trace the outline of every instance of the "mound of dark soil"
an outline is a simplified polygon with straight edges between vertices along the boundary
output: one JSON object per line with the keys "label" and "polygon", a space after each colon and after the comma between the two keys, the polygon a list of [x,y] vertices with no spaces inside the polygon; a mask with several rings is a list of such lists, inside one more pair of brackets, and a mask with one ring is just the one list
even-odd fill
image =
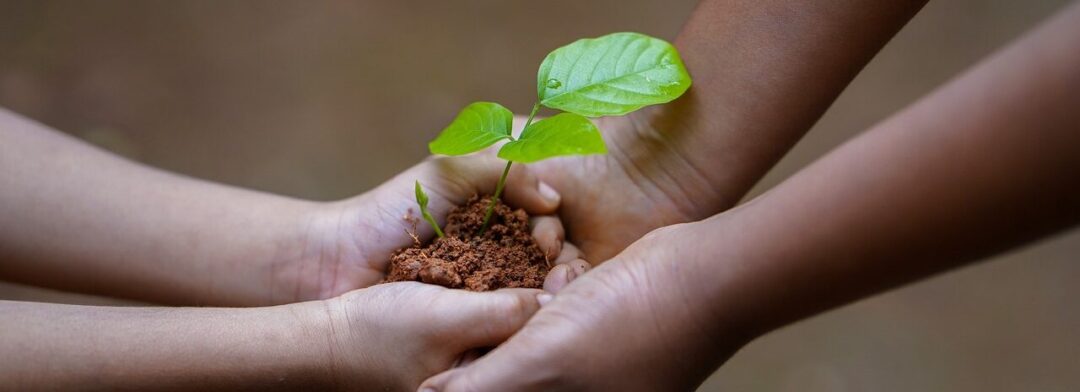
{"label": "mound of dark soil", "polygon": [[453,288],[460,288],[473,291],[486,291],[509,287],[540,288],[550,267],[543,253],[530,233],[529,216],[521,209],[513,210],[500,201],[496,206],[489,227],[482,235],[478,235],[490,197],[473,196],[464,206],[457,207],[450,212],[444,230],[446,237],[436,239],[425,246],[416,245],[396,251],[392,257],[385,282],[418,281]]}

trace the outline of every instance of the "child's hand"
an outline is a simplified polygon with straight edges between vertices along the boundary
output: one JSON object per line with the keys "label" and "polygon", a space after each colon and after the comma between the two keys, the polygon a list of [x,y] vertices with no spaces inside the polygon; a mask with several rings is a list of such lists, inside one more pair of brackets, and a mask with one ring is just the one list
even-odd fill
{"label": "child's hand", "polygon": [[506,289],[482,293],[447,289],[443,287],[412,282],[401,282],[381,285],[350,292],[340,297],[320,302],[305,303],[324,305],[328,316],[327,340],[332,372],[339,390],[414,391],[425,378],[455,366],[469,350],[497,346],[518,330],[540,307],[538,295],[549,296],[538,289]]}
{"label": "child's hand", "polygon": [[[429,195],[431,214],[442,220],[453,205],[462,203],[475,194],[492,194],[506,163],[494,157],[431,158],[366,194],[339,202],[321,203],[274,195],[178,176],[126,161],[0,108],[0,269],[5,280],[66,290],[172,304],[197,305],[254,306],[286,303],[330,297],[381,281],[392,251],[414,242],[407,216],[418,217],[413,181],[420,181]],[[541,249],[554,261],[562,251],[562,227],[557,218],[543,216],[554,212],[561,202],[558,193],[540,183],[523,164],[513,166],[503,197],[513,207],[522,208],[535,217],[532,227]],[[417,225],[418,240],[430,239],[433,230],[425,224]]]}
{"label": "child's hand", "polygon": [[184,307],[105,307],[0,301],[0,352],[19,354],[0,356],[0,390],[307,390],[414,391],[422,380],[461,361],[463,353],[498,345],[521,327],[541,307],[541,289],[509,289],[479,293],[403,281],[357,290],[333,299],[267,307],[243,308]]}
{"label": "child's hand", "polygon": [[[415,234],[422,242],[433,237],[433,229],[421,219],[414,195],[414,181],[420,181],[430,199],[429,211],[443,225],[445,216],[454,206],[462,204],[473,194],[492,194],[506,162],[486,155],[448,158],[430,158],[402,173],[369,192],[343,201],[323,204],[307,215],[307,221],[301,224],[302,239],[292,246],[284,246],[279,259],[264,266],[271,276],[271,287],[267,303],[282,303],[328,298],[353,290],[379,283],[384,276],[391,253],[395,250],[413,244]],[[577,259],[576,247],[563,245],[564,232],[560,220],[552,215],[560,204],[560,197],[553,189],[542,183],[523,165],[515,165],[509,174],[503,197],[509,205],[523,209],[532,215],[531,227],[541,249],[553,263],[567,265],[554,269],[545,286],[557,288],[587,268],[587,263]],[[414,227],[406,218],[411,216],[418,222]]]}

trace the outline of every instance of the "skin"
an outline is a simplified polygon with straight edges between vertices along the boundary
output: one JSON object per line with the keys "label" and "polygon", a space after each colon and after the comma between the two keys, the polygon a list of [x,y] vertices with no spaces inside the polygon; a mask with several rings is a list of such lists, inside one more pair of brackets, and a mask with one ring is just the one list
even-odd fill
{"label": "skin", "polygon": [[355,291],[333,299],[261,308],[155,308],[101,307],[1,301],[0,346],[4,352],[19,354],[0,357],[0,384],[15,390],[362,390],[395,391],[414,390],[424,377],[452,366],[468,350],[496,345],[508,337],[539,309],[538,290],[510,289],[486,293],[475,293],[404,281]]}
{"label": "skin", "polygon": [[543,161],[532,166],[542,181],[552,185],[563,197],[559,214],[565,224],[569,241],[579,246],[584,258],[595,264],[607,260],[650,231],[666,225],[700,220],[730,208],[799,140],[868,61],[921,7],[926,1],[845,0],[822,2],[727,0],[702,0],[675,41],[694,83],[684,96],[668,104],[650,107],[626,116],[597,119],[609,150],[607,155]]}
{"label": "skin", "polygon": [[[4,279],[55,288],[172,304],[234,306],[297,304],[255,308],[124,308],[77,306],[0,301],[0,351],[20,353],[0,358],[0,384],[22,390],[87,389],[188,389],[414,390],[424,378],[480,355],[481,349],[499,344],[520,327],[550,295],[537,290],[510,290],[480,294],[415,283],[378,284],[393,250],[433,236],[433,229],[425,224],[412,227],[403,217],[417,214],[412,181],[419,179],[426,189],[431,213],[440,219],[472,195],[492,192],[504,162],[486,157],[428,159],[363,195],[337,202],[311,202],[231,187],[180,176],[127,161],[9,112],[0,112],[0,273]],[[550,214],[558,207],[560,195],[521,166],[509,176],[504,200],[533,214],[533,236],[555,266],[544,285],[557,291],[587,265],[563,248],[562,222]]]}
{"label": "skin", "polygon": [[704,221],[673,226],[652,232],[610,261],[570,283],[512,339],[475,363],[428,379],[423,388],[442,391],[692,390],[744,343],[775,328],[870,295],[1045,237],[1080,223],[1080,152],[1080,50],[1080,5],[1073,5],[1029,34],[940,89],[835,150],[764,195],[740,207]]}
{"label": "skin", "polygon": [[[41,286],[169,304],[232,306],[260,306],[328,298],[381,281],[391,252],[414,242],[406,215],[418,216],[412,182],[419,179],[430,196],[430,212],[441,221],[453,206],[464,203],[471,195],[493,192],[504,162],[490,157],[434,158],[422,162],[367,193],[338,202],[312,202],[222,185],[169,173],[125,160],[0,108],[0,217],[0,275],[3,279]],[[561,257],[563,233],[561,222],[551,214],[558,208],[560,195],[519,164],[509,177],[504,200],[533,214],[533,234],[549,258],[563,265],[549,280],[553,288],[568,280],[565,269],[586,264],[574,257]],[[425,222],[416,227],[419,239],[433,238],[433,230]]]}

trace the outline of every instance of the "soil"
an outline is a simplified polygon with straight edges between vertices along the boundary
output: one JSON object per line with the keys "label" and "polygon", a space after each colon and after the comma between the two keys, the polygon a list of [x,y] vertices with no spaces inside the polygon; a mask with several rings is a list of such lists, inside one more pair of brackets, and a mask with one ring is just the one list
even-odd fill
{"label": "soil", "polygon": [[411,247],[400,249],[392,255],[386,282],[415,281],[474,291],[487,291],[502,288],[541,288],[545,277],[550,267],[549,262],[530,233],[528,214],[520,209],[514,210],[499,201],[495,208],[489,227],[482,235],[478,235],[486,209],[491,200],[490,196],[474,196],[463,206],[455,207],[447,217],[447,222],[444,228],[445,237],[436,239],[423,247],[419,242]]}

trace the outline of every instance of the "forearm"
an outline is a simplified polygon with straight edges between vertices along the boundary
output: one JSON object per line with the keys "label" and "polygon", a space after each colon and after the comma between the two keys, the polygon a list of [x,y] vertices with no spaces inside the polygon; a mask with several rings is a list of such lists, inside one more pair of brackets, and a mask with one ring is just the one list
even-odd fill
{"label": "forearm", "polygon": [[0,278],[70,290],[173,303],[206,304],[256,304],[274,296],[266,292],[271,275],[253,273],[252,267],[278,258],[299,256],[290,253],[303,242],[300,233],[309,203],[182,177],[130,162],[0,109],[0,254]]}
{"label": "forearm", "polygon": [[[697,218],[703,218],[733,206],[810,128],[863,67],[923,5],[925,1],[880,1],[848,0],[824,2],[705,0],[700,3],[675,41],[694,80],[692,88],[681,98],[669,104],[649,108],[636,117],[637,123],[662,135],[655,143],[665,144],[682,159],[667,170],[682,182],[681,187],[701,190],[687,194],[696,205],[704,205]],[[705,184],[690,183],[689,178],[704,177]],[[647,156],[642,159],[665,160],[664,156]]]}
{"label": "forearm", "polygon": [[702,223],[707,236],[719,239],[695,261],[698,268],[714,272],[698,279],[695,286],[710,293],[702,297],[717,299],[711,309],[753,320],[752,330],[764,331],[871,294],[979,259],[1066,228],[1080,221],[1080,185],[1075,181],[1080,165],[1080,52],[1075,51],[1080,38],[1080,5],[1071,7],[1027,36],[928,97],[833,152],[763,196],[726,214]]}
{"label": "forearm", "polygon": [[0,351],[7,353],[0,360],[0,384],[20,390],[50,390],[73,389],[91,390],[120,389],[124,390],[173,389],[177,390],[294,389],[327,389],[332,379],[326,353],[319,351],[328,346],[326,331],[319,330],[312,321],[322,317],[314,303],[267,308],[232,309],[192,308],[138,308],[61,305],[0,301],[0,331]]}

